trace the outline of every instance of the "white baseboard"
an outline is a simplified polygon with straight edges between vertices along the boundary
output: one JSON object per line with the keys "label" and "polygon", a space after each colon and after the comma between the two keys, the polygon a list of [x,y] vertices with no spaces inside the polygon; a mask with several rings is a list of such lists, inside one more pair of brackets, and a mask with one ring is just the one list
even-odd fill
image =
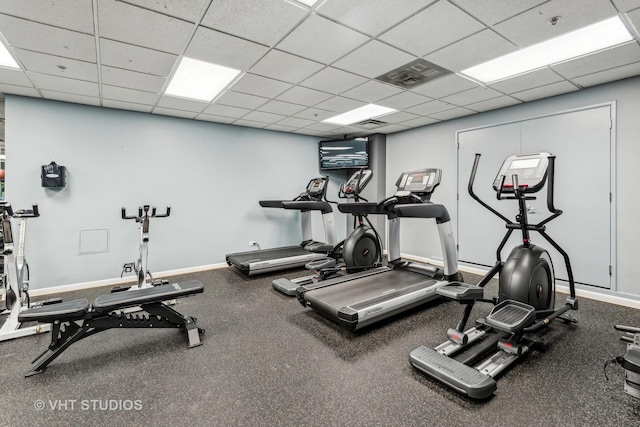
{"label": "white baseboard", "polygon": [[[633,308],[640,309],[640,297],[632,295],[621,294],[614,291],[604,290],[593,290],[581,288],[576,288],[576,297],[582,297],[602,302],[614,304]],[[409,260],[426,263],[438,266],[443,266],[443,261],[438,259],[426,258],[408,254],[401,254],[402,258]],[[467,272],[472,274],[483,275],[490,269],[466,264],[460,264],[458,269],[462,272]],[[565,294],[569,294],[569,287],[566,285],[556,284],[556,290],[561,293]]]}
{"label": "white baseboard", "polygon": [[[96,281],[57,286],[31,290],[29,293],[32,296],[40,296],[74,291],[99,287],[120,285],[126,283],[130,283],[135,280],[135,276],[126,276],[122,278],[114,278]],[[160,278],[193,273],[204,271],[213,270],[227,267],[227,263],[219,263],[186,268],[157,272],[153,273],[154,278]]]}

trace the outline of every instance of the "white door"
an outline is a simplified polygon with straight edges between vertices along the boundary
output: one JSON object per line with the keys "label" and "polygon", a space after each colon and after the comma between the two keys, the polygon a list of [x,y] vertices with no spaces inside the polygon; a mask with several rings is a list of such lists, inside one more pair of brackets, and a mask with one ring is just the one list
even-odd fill
{"label": "white door", "polygon": [[[556,179],[554,203],[564,214],[547,224],[547,232],[570,256],[575,282],[606,288],[612,287],[611,269],[613,248],[611,222],[615,217],[610,199],[612,191],[612,152],[611,105],[604,105],[505,125],[459,132],[459,214],[458,218],[459,256],[462,261],[492,266],[495,261],[495,251],[506,230],[501,220],[483,208],[468,195],[466,186],[475,152],[482,153],[475,184],[476,195],[513,221],[518,210],[516,201],[497,201],[491,185],[503,160],[512,154],[545,151],[556,156]],[[537,200],[527,202],[530,223],[537,223],[548,216],[545,189],[536,195]],[[531,233],[532,242],[548,249],[552,257],[557,278],[566,281],[567,275],[561,255],[537,233]],[[520,233],[514,232],[502,255],[502,260],[520,240]]]}

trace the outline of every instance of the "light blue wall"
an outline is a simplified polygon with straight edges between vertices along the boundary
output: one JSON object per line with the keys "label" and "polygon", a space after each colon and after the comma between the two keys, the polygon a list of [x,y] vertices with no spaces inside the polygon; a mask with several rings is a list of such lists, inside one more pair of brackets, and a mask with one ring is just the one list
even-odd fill
{"label": "light blue wall", "polygon": [[[300,243],[299,213],[258,207],[258,199],[285,199],[294,197],[303,191],[308,180],[321,174],[318,170],[317,137],[299,135],[139,113],[13,96],[6,97],[7,200],[16,208],[24,208],[38,202],[42,217],[28,221],[26,254],[31,268],[31,289],[119,278],[122,264],[137,259],[139,232],[136,222],[120,220],[120,208],[124,206],[132,210],[145,203],[161,207],[172,205],[170,218],[152,220],[150,226],[149,262],[151,271],[158,272],[221,263],[226,253],[249,250],[248,241],[258,241],[263,248]],[[79,255],[80,230],[109,229],[109,250],[105,253]],[[67,187],[59,192],[43,189],[40,184],[40,166],[54,161],[67,167]],[[335,199],[342,174],[333,175],[328,195]],[[314,213],[314,238],[323,240],[320,216]],[[345,218],[337,213],[337,237],[344,238]]]}
{"label": "light blue wall", "polygon": [[[640,286],[637,281],[637,243],[640,236],[640,222],[636,219],[640,208],[637,185],[640,180],[640,76],[559,96],[466,117],[387,136],[387,193],[394,191],[393,183],[401,171],[421,167],[440,167],[443,171],[442,185],[435,191],[432,201],[446,205],[454,221],[457,217],[456,206],[457,169],[456,160],[456,131],[477,127],[520,120],[613,101],[617,103],[617,155],[616,160],[617,176],[617,265],[618,295],[640,295]],[[428,258],[438,258],[442,255],[434,226],[430,227],[421,222],[414,220],[403,223],[402,252]],[[608,244],[608,242],[592,242],[592,244]]]}

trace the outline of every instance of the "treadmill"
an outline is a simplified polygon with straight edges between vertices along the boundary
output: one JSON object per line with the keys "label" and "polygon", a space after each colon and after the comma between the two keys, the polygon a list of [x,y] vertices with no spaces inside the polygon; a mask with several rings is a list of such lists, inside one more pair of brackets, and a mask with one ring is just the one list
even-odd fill
{"label": "treadmill", "polygon": [[[456,252],[452,226],[449,214],[443,205],[431,203],[429,199],[435,188],[441,181],[441,169],[422,169],[402,173],[396,183],[397,191],[395,195],[378,203],[355,203],[338,205],[338,209],[345,213],[369,215],[378,214],[387,215],[389,222],[389,240],[388,255],[390,260],[386,266],[355,273],[345,276],[301,286],[296,290],[296,296],[303,306],[310,307],[347,330],[354,331],[438,298],[435,290],[459,279]],[[424,207],[417,212],[413,211],[411,217],[432,218],[436,221],[445,262],[443,269],[426,264],[412,262],[401,259],[399,242],[400,232],[400,215],[394,207],[409,204],[419,204]]]}
{"label": "treadmill", "polygon": [[[311,179],[307,185],[305,191],[292,200],[265,200],[259,201],[260,206],[267,208],[277,208],[293,210],[300,210],[301,217],[302,242],[298,245],[233,253],[226,255],[226,261],[229,266],[233,266],[243,273],[249,276],[288,269],[303,267],[306,263],[318,259],[324,259],[333,249],[336,242],[334,219],[332,207],[326,199],[326,192],[329,180],[328,176]],[[313,241],[311,217],[312,211],[318,211],[322,214],[325,237],[325,242]]]}

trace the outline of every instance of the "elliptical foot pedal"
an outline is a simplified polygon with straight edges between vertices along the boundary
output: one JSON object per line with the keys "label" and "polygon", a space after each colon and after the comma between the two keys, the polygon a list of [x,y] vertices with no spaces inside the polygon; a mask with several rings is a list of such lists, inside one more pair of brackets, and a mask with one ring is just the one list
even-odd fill
{"label": "elliptical foot pedal", "polygon": [[437,289],[436,293],[447,298],[459,301],[477,300],[483,298],[484,292],[482,287],[461,282],[453,282]]}
{"label": "elliptical foot pedal", "polygon": [[499,330],[509,332],[514,332],[522,329],[532,324],[536,318],[535,308],[527,304],[513,300],[506,300],[494,307],[489,315],[484,319],[487,325]]}
{"label": "elliptical foot pedal", "polygon": [[491,377],[482,373],[475,369],[440,353],[435,350],[425,346],[422,346],[411,351],[409,358],[410,363],[419,370],[438,381],[445,384],[453,389],[474,399],[485,399],[492,395],[497,388],[496,381]]}

